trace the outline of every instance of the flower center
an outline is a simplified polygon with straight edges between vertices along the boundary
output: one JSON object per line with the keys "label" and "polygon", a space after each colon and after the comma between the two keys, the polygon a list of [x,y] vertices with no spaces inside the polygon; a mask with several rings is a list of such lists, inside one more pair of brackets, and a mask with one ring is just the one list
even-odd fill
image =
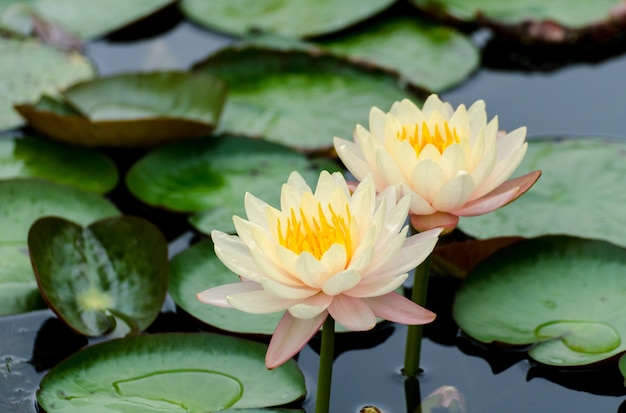
{"label": "flower center", "polygon": [[397,138],[402,141],[406,141],[411,144],[418,156],[427,145],[432,145],[442,154],[449,145],[460,143],[460,139],[454,127],[451,131],[448,121],[443,120],[443,131],[441,131],[439,125],[435,125],[434,131],[430,130],[425,120],[421,126],[417,124],[413,125],[403,125],[402,130],[397,133]]}
{"label": "flower center", "polygon": [[305,252],[309,252],[319,260],[328,249],[334,244],[338,244],[343,245],[347,253],[349,262],[352,245],[350,233],[350,216],[349,206],[346,204],[346,217],[338,215],[329,203],[330,217],[327,217],[322,208],[321,204],[318,204],[317,215],[307,217],[301,207],[298,212],[291,208],[290,216],[287,220],[287,226],[284,236],[280,221],[278,221],[278,228],[279,244],[298,254]]}

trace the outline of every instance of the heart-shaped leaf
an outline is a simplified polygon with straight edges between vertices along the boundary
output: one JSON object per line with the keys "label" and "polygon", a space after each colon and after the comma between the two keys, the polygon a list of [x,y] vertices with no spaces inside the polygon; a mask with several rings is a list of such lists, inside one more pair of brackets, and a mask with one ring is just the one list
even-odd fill
{"label": "heart-shaped leaf", "polygon": [[[181,139],[203,135],[211,132],[219,119],[226,93],[225,86],[222,82],[208,75],[179,72],[156,72],[152,73],[125,74],[100,78],[87,82],[76,84],[66,90],[63,95],[67,102],[51,102],[46,98],[35,105],[17,105],[16,110],[29,121],[32,127],[44,134],[61,141],[86,146],[150,147]],[[68,109],[68,104],[75,112]]]}
{"label": "heart-shaped leaf", "polygon": [[24,121],[14,109],[13,104],[26,103],[36,101],[39,96],[45,93],[50,94],[57,94],[59,90],[75,82],[91,78],[95,75],[95,71],[90,62],[83,56],[77,53],[66,54],[50,46],[44,45],[34,40],[22,40],[0,37],[0,91],[0,130],[15,128],[23,125]]}
{"label": "heart-shaped leaf", "polygon": [[156,227],[144,219],[126,216],[110,218],[98,221],[85,228],[72,222],[56,217],[45,217],[35,222],[29,232],[28,243],[40,290],[55,313],[76,331],[84,335],[97,336],[111,331],[116,326],[115,317],[122,319],[134,331],[141,331],[151,324],[159,313],[166,294],[168,274],[167,244],[163,236]]}
{"label": "heart-shaped leaf", "polygon": [[205,333],[171,333],[139,336],[113,340],[86,348],[80,351],[53,368],[40,383],[37,400],[47,413],[111,413],[109,406],[115,406],[115,411],[127,413],[180,412],[211,412],[282,405],[303,397],[306,392],[304,378],[293,359],[275,369],[269,370],[263,365],[267,345],[238,338]]}
{"label": "heart-shaped leaf", "polygon": [[214,75],[228,83],[229,92],[218,130],[222,132],[254,137],[259,137],[296,148],[303,151],[326,150],[332,147],[334,136],[351,136],[356,124],[367,124],[369,112],[372,106],[388,109],[394,101],[410,97],[420,105],[426,95],[423,91],[401,85],[397,75],[365,65],[358,66],[343,59],[319,52],[273,50],[257,45],[248,44],[224,49],[195,66],[194,70]]}
{"label": "heart-shaped leaf", "polygon": [[539,169],[543,172],[537,183],[525,194],[510,205],[482,216],[462,218],[458,226],[462,231],[476,238],[491,238],[505,236],[520,236],[529,238],[552,234],[562,234],[608,241],[626,247],[626,190],[626,142],[622,140],[609,140],[598,138],[530,139],[525,157],[518,169],[519,175]]}
{"label": "heart-shaped leaf", "polygon": [[626,250],[606,242],[559,236],[553,236],[521,241],[497,252],[474,268],[458,292],[453,307],[454,319],[463,330],[475,339],[485,343],[500,342],[515,345],[534,344],[529,350],[529,356],[542,363],[559,366],[575,366],[596,363],[626,351],[626,314],[623,310],[623,304],[626,300]]}
{"label": "heart-shaped leaf", "polygon": [[339,2],[324,0],[300,0],[296,2],[289,0],[182,0],[181,9],[186,16],[204,26],[231,34],[243,36],[248,34],[252,31],[261,31],[295,37],[310,37],[330,33],[353,25],[384,10],[396,0],[343,0]]}
{"label": "heart-shaped leaf", "polygon": [[98,195],[80,190],[72,187],[38,179],[15,179],[11,180],[0,181],[0,245],[15,245],[26,246],[29,228],[39,218],[45,216],[55,216],[68,218],[82,225],[86,225],[101,218],[118,215],[119,211],[113,204]]}
{"label": "heart-shaped leaf", "polygon": [[91,192],[102,193],[109,191],[116,185],[118,177],[117,169],[114,163],[106,156],[95,151],[57,143],[33,137],[25,137],[17,139],[6,139],[0,140],[0,179],[23,177],[37,177],[72,186]]}

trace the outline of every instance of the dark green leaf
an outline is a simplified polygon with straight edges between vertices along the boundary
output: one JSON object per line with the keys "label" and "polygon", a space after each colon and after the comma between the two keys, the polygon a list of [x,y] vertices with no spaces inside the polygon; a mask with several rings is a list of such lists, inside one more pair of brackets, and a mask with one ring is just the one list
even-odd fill
{"label": "dark green leaf", "polygon": [[0,179],[23,177],[37,177],[72,186],[91,192],[102,193],[109,191],[116,185],[118,177],[116,166],[108,157],[95,151],[57,143],[33,137],[25,137],[20,139],[8,139],[0,140]]}
{"label": "dark green leaf", "polygon": [[398,78],[388,72],[354,65],[342,59],[314,52],[270,50],[251,45],[238,48],[227,48],[196,66],[194,70],[212,74],[226,81],[229,86],[229,92],[219,129],[224,132],[247,136],[260,137],[306,151],[331,148],[334,136],[351,136],[357,123],[366,124],[371,106],[377,106],[387,111],[393,102],[409,96],[420,105],[425,94],[414,89],[401,87]]}
{"label": "dark green leaf", "polygon": [[306,391],[304,378],[293,359],[273,370],[268,370],[264,364],[266,345],[237,338],[204,333],[192,334],[160,334],[132,337],[105,342],[82,350],[52,369],[42,381],[36,398],[47,413],[110,413],[112,405],[119,413],[187,412],[210,413],[230,408],[235,409],[255,408],[285,404],[303,397]]}
{"label": "dark green leaf", "polygon": [[500,342],[515,345],[533,344],[529,351],[530,356],[541,363],[558,366],[586,365],[608,359],[626,350],[626,313],[622,310],[626,297],[626,250],[605,242],[558,236],[552,236],[519,242],[498,252],[477,266],[470,274],[458,292],[453,307],[454,319],[463,330],[474,338],[485,343]]}
{"label": "dark green leaf", "polygon": [[140,331],[149,326],[159,313],[166,293],[168,274],[167,244],[163,236],[156,227],[144,219],[126,216],[110,218],[98,221],[85,228],[72,222],[57,217],[45,217],[35,222],[29,232],[28,243],[40,290],[55,313],[75,330],[85,335],[96,336],[111,331],[115,326],[114,315],[127,323],[132,331]]}
{"label": "dark green leaf", "polygon": [[236,35],[244,36],[252,31],[262,31],[294,37],[307,37],[316,36],[336,31],[350,26],[377,14],[393,4],[396,0],[344,0],[340,1],[324,0],[301,0],[296,2],[289,0],[182,0],[181,5],[182,11],[191,19],[209,28]]}
{"label": "dark green leaf", "polygon": [[2,246],[0,249],[0,315],[5,315],[25,312],[43,308],[46,308],[46,304],[41,297],[26,248],[7,246]]}

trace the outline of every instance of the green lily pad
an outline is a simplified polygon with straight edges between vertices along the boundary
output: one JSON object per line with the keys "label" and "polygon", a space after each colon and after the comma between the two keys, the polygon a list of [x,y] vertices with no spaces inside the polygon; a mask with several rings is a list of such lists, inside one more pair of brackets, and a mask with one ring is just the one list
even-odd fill
{"label": "green lily pad", "polygon": [[329,0],[301,0],[296,2],[289,0],[182,0],[181,9],[188,18],[209,28],[231,34],[244,36],[253,31],[269,32],[294,37],[311,37],[337,31],[348,27],[377,14],[390,6],[396,0],[344,0],[340,2]]}
{"label": "green lily pad", "polygon": [[107,218],[96,222],[86,228],[67,220],[55,217],[41,218],[34,223],[29,232],[28,245],[40,290],[55,313],[76,331],[84,335],[97,336],[112,331],[116,325],[115,317],[122,319],[135,332],[143,330],[151,324],[160,312],[167,290],[168,268],[167,242],[156,226],[141,218],[127,216]]}
{"label": "green lily pad", "polygon": [[[88,7],[84,7],[82,0],[4,0],[0,6],[0,21],[7,27],[23,26],[22,21],[32,13],[50,23],[58,26],[76,36],[84,40],[96,38],[132,23],[158,11],[171,4],[174,0],[91,0]],[[27,25],[28,29],[33,25]]]}
{"label": "green lily pad", "polygon": [[431,14],[456,21],[474,22],[487,25],[528,42],[572,43],[584,38],[592,38],[596,41],[600,38],[608,39],[620,31],[620,22],[624,23],[625,17],[619,10],[620,0],[612,0],[589,1],[583,0],[550,1],[534,0],[512,1],[506,2],[495,0],[410,0],[414,5]]}
{"label": "green lily pad", "polygon": [[39,309],[46,308],[46,304],[43,300],[38,290],[37,283],[31,265],[28,252],[25,248],[14,247],[10,246],[2,246],[0,249],[0,316],[25,312]]}
{"label": "green lily pad", "polygon": [[240,333],[272,335],[284,312],[265,314],[248,314],[235,309],[217,307],[202,303],[196,298],[196,294],[206,289],[240,281],[239,276],[230,271],[217,257],[213,249],[213,244],[209,239],[197,244],[173,257],[171,261],[171,270],[169,292],[176,304],[188,313],[203,322],[223,330]]}
{"label": "green lily pad", "polygon": [[275,369],[269,370],[263,365],[267,345],[238,338],[206,333],[170,333],[130,337],[110,341],[85,348],[53,368],[42,380],[37,395],[37,400],[47,413],[108,413],[112,411],[127,413],[177,412],[182,413],[205,413],[235,409],[255,408],[285,404],[303,397],[306,391],[304,378],[293,359]]}
{"label": "green lily pad", "polygon": [[561,234],[608,241],[626,247],[626,193],[623,189],[626,184],[626,141],[597,138],[568,138],[531,140],[524,160],[518,168],[519,175],[538,169],[543,171],[542,176],[528,192],[508,206],[485,215],[460,219],[459,227],[462,231],[476,238],[490,238],[504,236],[521,236],[530,238],[544,235]]}
{"label": "green lily pad", "polygon": [[94,69],[88,59],[77,53],[68,54],[61,52],[50,46],[44,45],[34,40],[22,40],[0,37],[0,92],[0,130],[16,128],[23,125],[24,121],[14,109],[13,105],[17,103],[23,103],[35,101],[42,93],[55,94],[65,87],[75,82],[92,78],[95,74]]}
{"label": "green lily pad", "polygon": [[299,170],[309,182],[315,183],[322,167],[335,171],[339,169],[334,163],[327,162],[319,165],[287,147],[261,140],[238,137],[218,137],[178,142],[153,151],[133,165],[126,176],[126,184],[132,194],[147,204],[182,212],[204,212],[194,218],[190,221],[203,232],[210,233],[212,229],[218,228],[233,233],[232,214],[244,215],[244,194],[248,191],[269,202],[279,199],[280,189],[292,171]]}
{"label": "green lily pad", "polygon": [[453,316],[459,327],[476,340],[487,343],[498,342],[516,345],[533,345],[529,350],[529,355],[538,362],[558,366],[576,366],[596,363],[626,351],[626,318],[622,305],[626,299],[626,250],[607,242],[560,236],[550,236],[519,242],[497,252],[474,268],[459,290],[453,306]]}
{"label": "green lily pad", "polygon": [[38,179],[13,179],[0,182],[0,245],[11,245],[26,246],[29,227],[39,218],[45,216],[51,216],[66,217],[82,225],[86,225],[101,218],[117,215],[120,213],[113,204],[98,195],[80,190],[72,187]]}
{"label": "green lily pad", "polygon": [[118,177],[117,169],[112,160],[103,154],[90,150],[61,144],[33,137],[0,140],[0,179],[23,177],[33,177],[47,179],[55,182],[72,186],[88,191],[98,193],[104,193],[115,187]]}
{"label": "green lily pad", "polygon": [[340,58],[317,52],[274,50],[252,45],[224,49],[195,66],[194,70],[214,75],[224,80],[229,85],[229,92],[219,127],[219,131],[245,136],[260,137],[306,151],[331,149],[333,137],[350,135],[357,123],[367,124],[369,110],[373,106],[388,109],[394,101],[410,97],[420,105],[426,94],[415,88],[401,86],[397,76],[385,71],[352,64]]}
{"label": "green lily pad", "polygon": [[396,17],[374,22],[359,30],[318,41],[321,46],[336,54],[358,61],[366,61],[396,71],[410,83],[435,91],[442,91],[459,83],[477,69],[480,59],[478,48],[468,37],[452,28],[415,17]]}
{"label": "green lily pad", "polygon": [[44,134],[61,141],[86,146],[150,147],[181,139],[203,135],[212,132],[220,116],[226,93],[225,85],[219,80],[207,75],[178,72],[154,72],[149,73],[125,74],[100,78],[74,85],[66,90],[63,95],[67,102],[51,102],[48,97],[34,105],[17,105],[16,110],[29,121],[32,127]]}

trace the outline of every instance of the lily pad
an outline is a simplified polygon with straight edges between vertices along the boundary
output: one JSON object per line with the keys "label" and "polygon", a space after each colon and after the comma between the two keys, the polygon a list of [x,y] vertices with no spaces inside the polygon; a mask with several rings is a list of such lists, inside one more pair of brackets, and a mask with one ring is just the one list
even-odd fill
{"label": "lily pad", "polygon": [[0,245],[11,245],[26,246],[29,227],[39,218],[45,216],[52,216],[65,217],[82,225],[86,225],[101,218],[118,215],[119,212],[115,206],[100,196],[92,193],[83,191],[72,187],[38,179],[14,179],[0,182]]}
{"label": "lily pad", "polygon": [[608,241],[626,247],[626,190],[626,141],[597,138],[567,138],[563,139],[542,139],[529,141],[527,154],[518,169],[519,175],[538,169],[543,171],[542,176],[528,192],[510,205],[485,215],[461,219],[459,227],[462,231],[476,238],[490,238],[504,236],[519,236],[531,238],[543,235],[561,234]]}
{"label": "lily pad", "polygon": [[96,38],[123,27],[160,10],[173,2],[173,0],[91,0],[88,7],[84,7],[84,2],[80,0],[5,0],[0,6],[0,20],[5,26],[16,27],[15,20],[22,26],[21,22],[32,13],[51,24],[58,26],[76,36],[84,40]]}
{"label": "lily pad", "polygon": [[206,413],[241,408],[255,408],[285,404],[303,397],[306,391],[304,378],[293,359],[273,370],[268,370],[263,363],[267,346],[238,338],[206,333],[170,333],[130,337],[110,341],[92,346],[80,351],[53,368],[42,380],[37,395],[37,400],[47,413],[77,413],[87,411],[91,413],[110,413],[113,406],[117,412],[133,413],[174,412]]}
{"label": "lily pad", "polygon": [[0,249],[0,316],[25,312],[39,309],[46,308],[46,304],[42,298],[38,290],[36,279],[33,272],[27,249],[23,248],[8,246],[2,246]]}
{"label": "lily pad", "polygon": [[279,199],[280,188],[292,171],[299,170],[309,182],[315,182],[322,166],[332,171],[339,170],[338,166],[329,162],[319,165],[287,147],[262,140],[237,137],[216,137],[178,142],[153,151],[133,165],[126,176],[127,187],[137,198],[150,205],[181,212],[202,212],[201,216],[193,217],[191,222],[202,231],[209,233],[216,228],[233,233],[232,214],[244,215],[243,196],[248,191],[269,202]]}
{"label": "lily pad", "polygon": [[246,35],[253,31],[269,32],[294,37],[308,37],[317,36],[344,29],[379,13],[393,4],[396,0],[343,0],[339,2],[331,0],[301,0],[296,2],[289,0],[182,0],[181,9],[188,18],[206,27],[227,33],[242,36]]}
{"label": "lily pad", "polygon": [[274,50],[254,45],[242,45],[224,49],[195,66],[193,70],[214,75],[224,80],[229,85],[229,92],[218,130],[222,132],[255,137],[260,137],[305,151],[321,150],[331,148],[333,136],[344,136],[351,133],[357,123],[366,124],[369,111],[372,106],[387,108],[395,101],[409,96],[420,105],[426,93],[415,88],[401,86],[398,77],[386,71],[356,65],[340,58],[317,52]]}
{"label": "lily pad", "polygon": [[54,312],[72,328],[83,335],[96,336],[112,331],[116,325],[115,317],[124,321],[133,332],[141,331],[150,325],[159,314],[167,290],[168,268],[167,242],[156,226],[141,218],[127,216],[108,218],[95,222],[86,228],[67,220],[55,217],[47,217],[37,220],[29,230],[28,245],[40,290]]}
{"label": "lily pad", "polygon": [[369,62],[396,71],[408,81],[416,85],[438,92],[449,88],[461,82],[477,69],[480,59],[478,48],[468,37],[452,28],[415,17],[395,17],[374,22],[359,30],[318,41],[320,45],[334,53],[359,62]]}
{"label": "lily pad", "polygon": [[88,191],[98,193],[104,193],[115,187],[118,177],[117,168],[111,159],[104,155],[95,151],[57,143],[33,137],[22,137],[24,138],[6,139],[0,140],[0,179],[28,177],[42,178]]}
{"label": "lily pad", "polygon": [[126,74],[100,78],[74,85],[63,93],[66,102],[53,102],[45,98],[35,105],[16,105],[18,112],[28,120],[32,127],[44,134],[60,141],[87,146],[149,147],[185,138],[203,135],[212,131],[221,114],[226,92],[224,83],[210,76],[180,72],[154,72],[152,73]]}
{"label": "lily pad", "polygon": [[560,43],[573,43],[583,39],[606,40],[623,31],[623,26],[626,21],[626,15],[620,8],[621,0],[603,0],[590,2],[585,0],[546,1],[536,0],[510,1],[506,2],[495,0],[411,0],[414,5],[431,14],[456,21],[473,22],[493,27],[507,35],[516,37],[525,42]]}
{"label": "lily pad", "polygon": [[561,236],[550,236],[519,242],[496,253],[475,267],[457,293],[453,308],[453,317],[460,327],[473,338],[484,343],[499,342],[514,345],[533,345],[529,350],[529,355],[538,362],[557,366],[577,366],[600,362],[626,351],[626,317],[622,307],[626,297],[626,250],[606,242]]}
{"label": "lily pad", "polygon": [[272,335],[284,312],[265,314],[250,314],[234,309],[216,307],[202,303],[196,298],[196,294],[206,289],[240,281],[239,276],[227,269],[214,253],[213,244],[209,239],[197,244],[175,256],[171,261],[171,271],[169,293],[177,304],[189,314],[203,322],[225,331],[241,333]]}
{"label": "lily pad", "polygon": [[50,46],[44,45],[34,40],[22,40],[0,37],[0,93],[0,130],[16,128],[23,125],[24,121],[13,108],[13,104],[20,103],[33,102],[43,93],[56,94],[62,89],[75,82],[92,78],[95,74],[95,70],[87,58],[77,53],[63,53]]}

